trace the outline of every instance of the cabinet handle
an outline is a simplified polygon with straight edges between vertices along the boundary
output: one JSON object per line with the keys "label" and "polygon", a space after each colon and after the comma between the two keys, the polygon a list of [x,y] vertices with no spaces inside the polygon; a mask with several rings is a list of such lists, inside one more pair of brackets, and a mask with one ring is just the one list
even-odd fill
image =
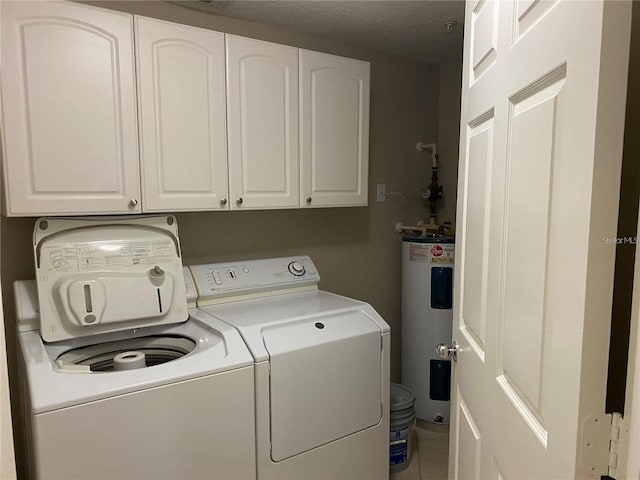
{"label": "cabinet handle", "polygon": [[236,203],[240,205],[241,204],[243,203],[243,199],[244,198],[240,197],[236,200]]}
{"label": "cabinet handle", "polygon": [[220,203],[222,205],[226,205],[227,203],[227,199],[225,198],[221,198]]}
{"label": "cabinet handle", "polygon": [[136,207],[138,204],[138,200],[134,198],[132,198],[129,203],[129,206],[132,207]]}
{"label": "cabinet handle", "polygon": [[307,196],[306,201],[308,204],[312,203],[312,197],[308,197]]}

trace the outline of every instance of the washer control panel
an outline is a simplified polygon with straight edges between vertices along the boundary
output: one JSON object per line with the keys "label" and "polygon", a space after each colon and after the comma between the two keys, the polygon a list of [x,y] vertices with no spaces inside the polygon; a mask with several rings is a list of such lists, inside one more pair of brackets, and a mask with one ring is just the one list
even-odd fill
{"label": "washer control panel", "polygon": [[316,268],[309,256],[287,257],[231,262],[197,265],[189,266],[196,286],[198,295],[197,305],[204,305],[221,302],[230,297],[247,296],[266,296],[270,294],[282,293],[287,290],[316,289],[320,278]]}

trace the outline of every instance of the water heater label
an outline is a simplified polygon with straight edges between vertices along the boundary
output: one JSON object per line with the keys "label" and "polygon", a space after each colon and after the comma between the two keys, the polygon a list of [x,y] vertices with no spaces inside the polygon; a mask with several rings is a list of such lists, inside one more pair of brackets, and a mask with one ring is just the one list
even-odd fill
{"label": "water heater label", "polygon": [[454,245],[448,244],[410,243],[409,246],[409,261],[413,262],[445,264],[454,264]]}
{"label": "water heater label", "polygon": [[428,244],[411,243],[409,246],[409,260],[414,262],[429,263],[429,254],[430,245]]}
{"label": "water heater label", "polygon": [[454,246],[446,244],[436,244],[432,245],[430,249],[431,263],[448,264],[453,264],[454,256]]}

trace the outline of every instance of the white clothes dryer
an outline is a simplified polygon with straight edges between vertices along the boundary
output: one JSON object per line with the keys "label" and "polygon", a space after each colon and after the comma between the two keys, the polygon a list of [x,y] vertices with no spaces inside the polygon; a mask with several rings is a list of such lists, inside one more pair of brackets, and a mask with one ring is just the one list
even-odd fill
{"label": "white clothes dryer", "polygon": [[198,307],[209,315],[236,328],[248,346],[255,362],[256,434],[257,473],[260,480],[361,480],[389,479],[389,372],[390,328],[377,312],[367,303],[318,290],[319,275],[310,257],[303,256],[190,266],[198,293]]}
{"label": "white clothes dryer", "polygon": [[103,479],[253,479],[256,475],[255,459],[254,384],[253,359],[237,331],[193,308],[188,309],[184,282],[195,301],[188,271],[183,272],[175,217],[167,216],[97,219],[39,219],[34,234],[36,281],[15,282],[21,366],[21,395],[29,449],[31,478]]}

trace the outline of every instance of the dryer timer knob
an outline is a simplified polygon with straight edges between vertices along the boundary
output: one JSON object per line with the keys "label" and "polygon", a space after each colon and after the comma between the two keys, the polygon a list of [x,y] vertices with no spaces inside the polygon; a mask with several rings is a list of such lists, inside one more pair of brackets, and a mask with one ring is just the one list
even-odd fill
{"label": "dryer timer knob", "polygon": [[305,274],[306,272],[305,268],[301,263],[294,261],[295,262],[291,262],[288,266],[288,269],[290,273],[296,276],[301,276]]}

